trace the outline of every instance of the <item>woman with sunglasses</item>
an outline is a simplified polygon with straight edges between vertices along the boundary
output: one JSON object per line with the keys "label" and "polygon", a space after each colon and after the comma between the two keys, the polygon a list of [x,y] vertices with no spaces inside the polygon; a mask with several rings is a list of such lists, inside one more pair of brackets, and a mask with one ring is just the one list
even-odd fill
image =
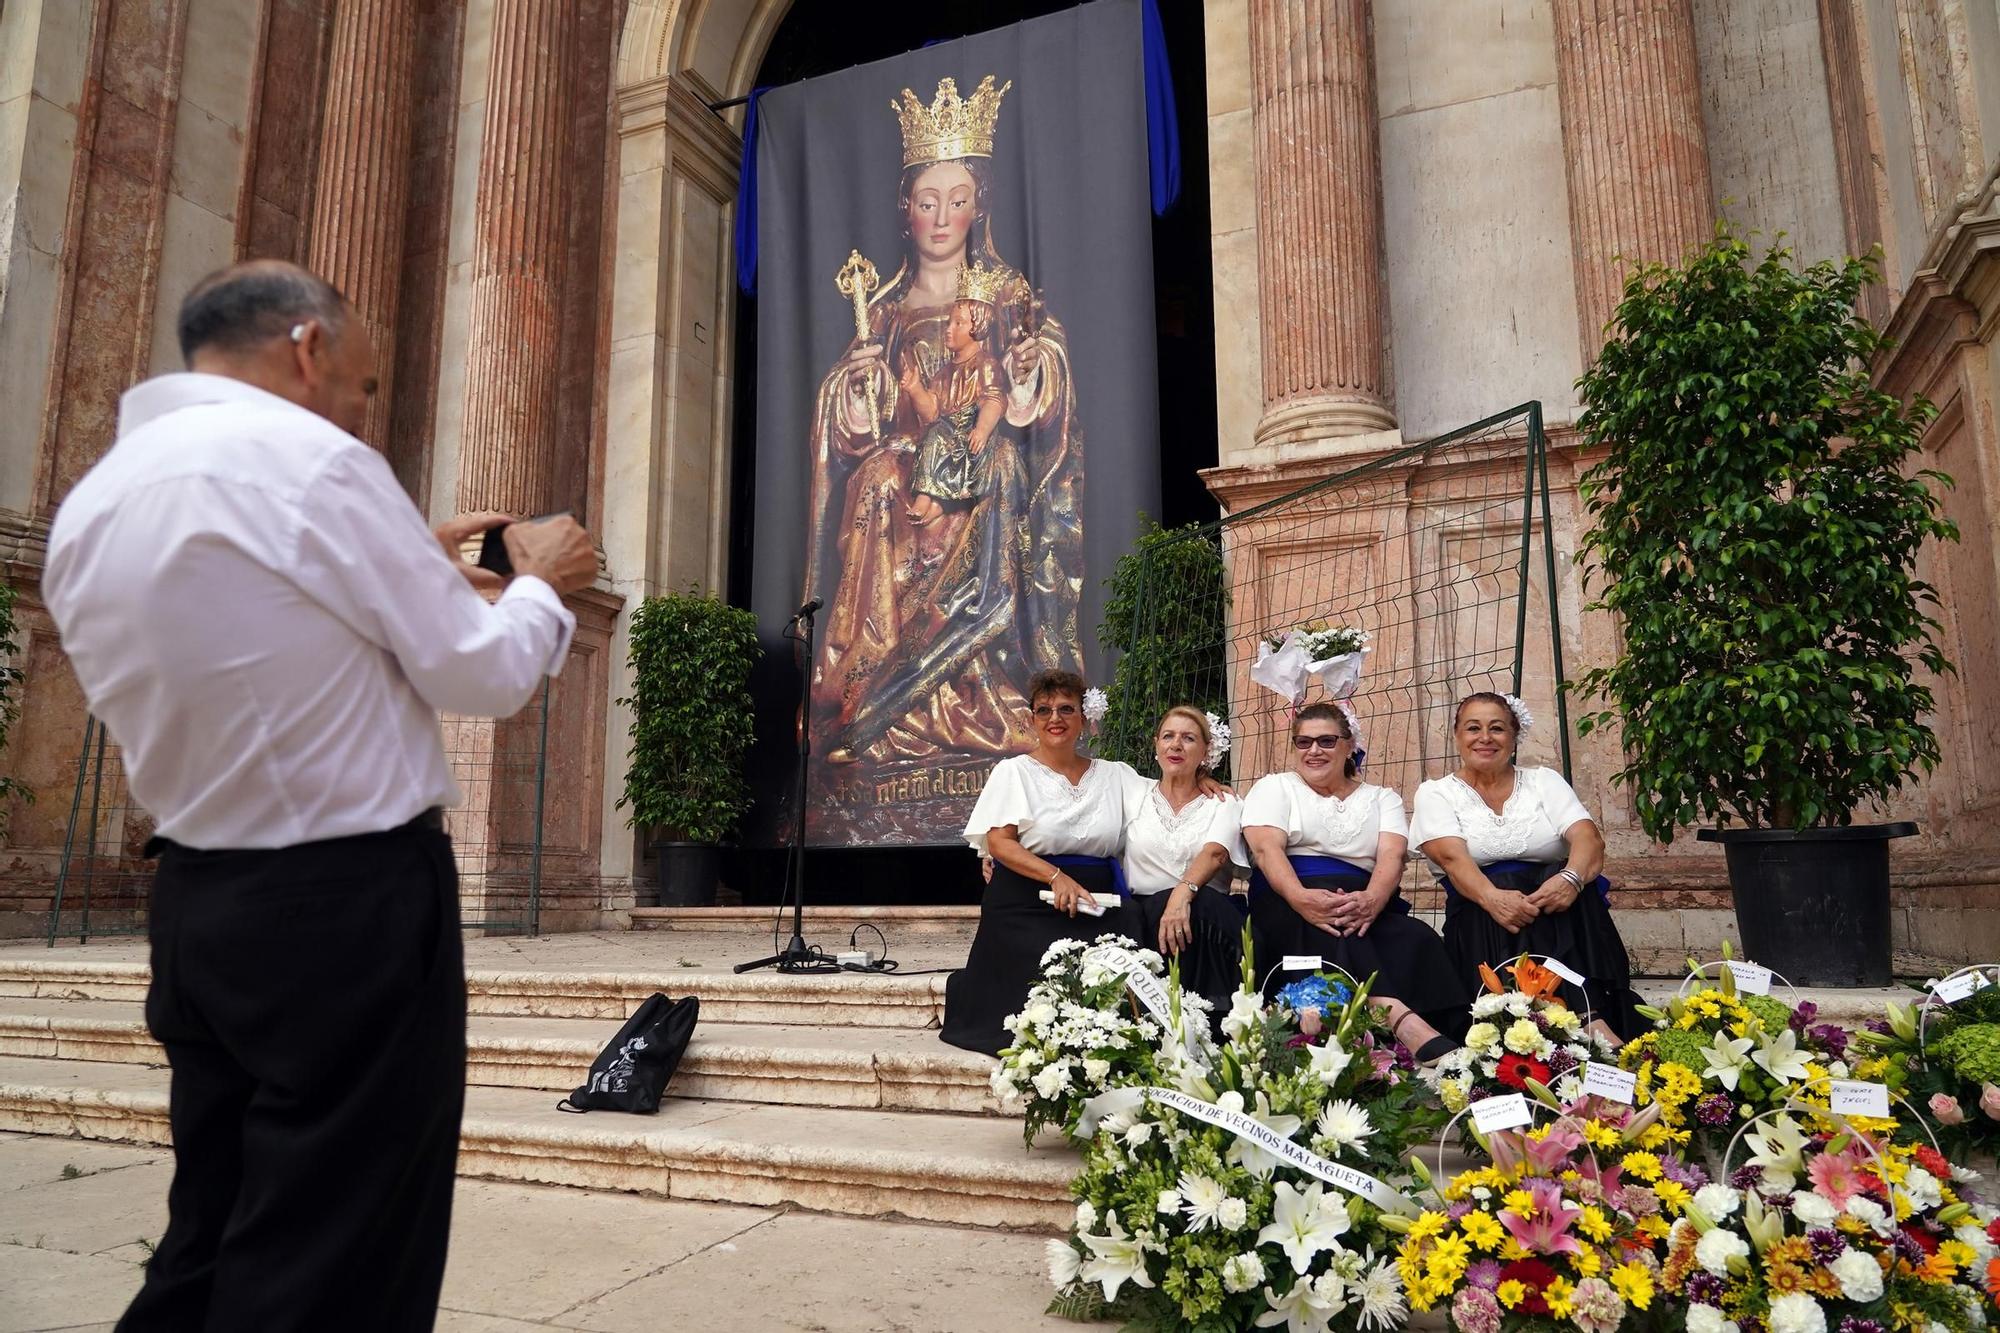
{"label": "woman with sunglasses", "polygon": [[1461,761],[1456,773],[1421,783],[1416,794],[1411,840],[1436,867],[1447,893],[1444,939],[1460,977],[1470,986],[1482,963],[1497,969],[1527,952],[1555,959],[1586,978],[1582,988],[1566,981],[1561,992],[1572,1009],[1593,1014],[1593,1026],[1613,1042],[1637,1035],[1646,1025],[1636,1011],[1628,954],[1611,917],[1602,869],[1605,842],[1592,816],[1562,775],[1545,767],[1517,767],[1518,742],[1533,720],[1519,700],[1493,692],[1475,692],[1456,705],[1453,736]]}
{"label": "woman with sunglasses", "polygon": [[[1082,677],[1067,671],[1041,671],[1030,680],[1029,700],[1036,745],[1032,752],[1002,760],[993,767],[963,833],[972,848],[995,863],[983,894],[978,928],[965,966],[948,977],[942,1039],[952,1045],[996,1055],[1013,1041],[1004,1020],[1019,1011],[1039,974],[1044,951],[1060,938],[1096,939],[1100,934],[1134,934],[1124,900],[1126,887],[1119,860],[1129,809],[1150,785],[1128,765],[1079,755],[1077,745],[1084,732]],[[1088,908],[1108,901],[1100,916]]]}
{"label": "woman with sunglasses", "polygon": [[1402,800],[1394,791],[1361,781],[1352,715],[1321,702],[1300,710],[1293,723],[1294,768],[1260,778],[1244,801],[1243,831],[1254,862],[1250,901],[1260,971],[1268,974],[1267,993],[1287,979],[1278,965],[1284,955],[1315,955],[1362,981],[1374,976],[1371,996],[1382,1002],[1398,1040],[1427,1062],[1451,1050],[1467,1022],[1472,990],[1455,970],[1436,932],[1412,915],[1398,888],[1408,848],[1408,824]]}

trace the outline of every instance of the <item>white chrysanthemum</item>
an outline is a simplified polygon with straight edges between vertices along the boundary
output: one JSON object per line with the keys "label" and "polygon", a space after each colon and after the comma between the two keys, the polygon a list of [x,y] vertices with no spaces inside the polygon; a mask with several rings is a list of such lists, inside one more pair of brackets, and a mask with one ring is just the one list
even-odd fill
{"label": "white chrysanthemum", "polygon": [[1068,1240],[1051,1239],[1046,1242],[1045,1253],[1049,1278],[1054,1287],[1060,1291],[1066,1290],[1078,1279],[1083,1257]]}
{"label": "white chrysanthemum", "polygon": [[1328,1103],[1322,1110],[1316,1124],[1317,1133],[1335,1144],[1339,1151],[1359,1150],[1374,1131],[1368,1111],[1351,1100],[1342,1099]]}
{"label": "white chrysanthemum", "polygon": [[1702,1187],[1694,1194],[1694,1205],[1710,1220],[1720,1222],[1731,1216],[1740,1205],[1741,1197],[1737,1191],[1724,1184],[1710,1184]]}
{"label": "white chrysanthemum", "polygon": [[1403,1285],[1395,1271],[1392,1260],[1385,1259],[1357,1277],[1352,1286],[1351,1295],[1362,1307],[1358,1327],[1363,1330],[1401,1328],[1407,1317]]}
{"label": "white chrysanthemum", "polygon": [[1234,1294],[1239,1294],[1252,1290],[1263,1282],[1267,1275],[1262,1259],[1254,1252],[1245,1252],[1228,1259],[1223,1265],[1221,1278],[1225,1291]]}
{"label": "white chrysanthemum", "polygon": [[1708,1272],[1718,1277],[1727,1277],[1728,1264],[1731,1259],[1747,1258],[1750,1252],[1749,1244],[1741,1235],[1717,1227],[1705,1234],[1696,1245],[1695,1259]]}
{"label": "white chrysanthemum", "polygon": [[1774,1298],[1770,1306],[1768,1325],[1772,1333],[1826,1333],[1827,1324],[1824,1312],[1816,1299],[1805,1292],[1793,1292]]}
{"label": "white chrysanthemum", "polygon": [[1882,1271],[1876,1259],[1870,1254],[1857,1249],[1848,1249],[1827,1266],[1829,1271],[1840,1284],[1842,1294],[1847,1300],[1861,1303],[1872,1302],[1882,1295],[1884,1288]]}
{"label": "white chrysanthemum", "polygon": [[1190,1232],[1199,1232],[1217,1223],[1219,1209],[1228,1196],[1223,1186],[1212,1178],[1197,1173],[1183,1173],[1178,1183]]}

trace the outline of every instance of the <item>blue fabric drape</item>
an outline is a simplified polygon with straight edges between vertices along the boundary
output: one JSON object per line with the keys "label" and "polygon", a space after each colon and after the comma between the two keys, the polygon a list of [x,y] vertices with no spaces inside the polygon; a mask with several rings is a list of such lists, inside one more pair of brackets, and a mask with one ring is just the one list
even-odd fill
{"label": "blue fabric drape", "polygon": [[[1141,0],[1142,30],[1151,209],[1156,216],[1162,215],[1178,200],[1181,190],[1181,159],[1176,100],[1163,25],[1154,0]],[[757,174],[758,100],[769,86],[757,86],[749,93],[734,223],[734,247],[739,289],[746,295],[755,296],[758,253],[758,205]],[[927,47],[952,39],[936,38],[923,43]]]}
{"label": "blue fabric drape", "polygon": [[[1349,862],[1342,858],[1312,854],[1288,854],[1287,858],[1299,879],[1321,876],[1357,876],[1365,881],[1372,876],[1372,871]],[[1261,871],[1253,868],[1249,886],[1249,898],[1255,898],[1274,891]],[[1411,910],[1407,901],[1398,891],[1383,910],[1395,914],[1406,914]]]}
{"label": "blue fabric drape", "polygon": [[1053,854],[1043,856],[1044,860],[1053,865],[1064,868],[1075,868],[1108,866],[1111,871],[1114,887],[1121,899],[1129,898],[1130,891],[1121,862],[1117,858],[1093,856],[1082,854]]}
{"label": "blue fabric drape", "polygon": [[[1536,862],[1509,859],[1489,864],[1480,868],[1488,874],[1514,874],[1545,871],[1554,874],[1554,868]],[[1605,905],[1609,906],[1609,880],[1601,873],[1587,885],[1587,889],[1596,892]],[[1448,877],[1440,876],[1438,881],[1450,898],[1460,896]]]}

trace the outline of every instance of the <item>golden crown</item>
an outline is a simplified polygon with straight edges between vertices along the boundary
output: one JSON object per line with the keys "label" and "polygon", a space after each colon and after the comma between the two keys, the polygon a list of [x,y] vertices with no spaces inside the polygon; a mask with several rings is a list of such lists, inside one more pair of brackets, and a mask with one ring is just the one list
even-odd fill
{"label": "golden crown", "polygon": [[985,76],[968,100],[960,97],[953,77],[940,79],[934,99],[927,108],[908,87],[903,90],[900,99],[890,101],[901,122],[904,167],[967,157],[992,157],[994,130],[1002,98],[1011,88],[1011,80],[995,90],[993,75]]}
{"label": "golden crown", "polygon": [[980,301],[996,307],[1003,306],[1011,297],[1020,278],[1015,272],[1003,266],[986,267],[976,262],[958,269],[957,293],[958,299]]}

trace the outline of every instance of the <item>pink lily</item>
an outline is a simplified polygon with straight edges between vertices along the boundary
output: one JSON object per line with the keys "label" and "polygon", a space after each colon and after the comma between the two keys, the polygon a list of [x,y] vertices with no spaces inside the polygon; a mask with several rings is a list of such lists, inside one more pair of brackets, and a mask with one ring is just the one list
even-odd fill
{"label": "pink lily", "polygon": [[1583,1214],[1581,1209],[1569,1206],[1555,1181],[1529,1181],[1525,1186],[1532,1199],[1532,1216],[1524,1217],[1507,1208],[1499,1212],[1498,1217],[1514,1240],[1530,1253],[1548,1255],[1581,1252],[1582,1247],[1577,1237],[1568,1234],[1568,1228]]}
{"label": "pink lily", "polygon": [[1567,1166],[1571,1157],[1583,1145],[1583,1135],[1578,1131],[1565,1127],[1554,1127],[1540,1140],[1525,1138],[1521,1148],[1534,1176],[1556,1176]]}

